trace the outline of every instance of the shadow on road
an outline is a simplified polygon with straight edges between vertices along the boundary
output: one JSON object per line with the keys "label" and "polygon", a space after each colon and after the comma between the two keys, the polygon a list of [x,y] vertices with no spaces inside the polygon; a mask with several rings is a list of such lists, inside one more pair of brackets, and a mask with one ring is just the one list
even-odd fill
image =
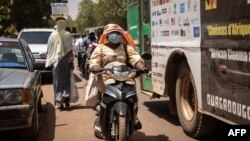
{"label": "shadow on road", "polygon": [[77,82],[81,82],[82,80],[83,79],[79,77],[79,76],[74,73],[74,77],[76,81]]}
{"label": "shadow on road", "polygon": [[151,136],[147,136],[144,132],[137,131],[139,132],[134,132],[131,137],[130,140],[131,141],[171,141],[168,139],[170,138],[164,135]]}
{"label": "shadow on road", "polygon": [[167,100],[161,100],[157,101],[147,101],[142,104],[145,105],[148,109],[151,112],[160,118],[164,119],[173,124],[174,125],[178,126],[180,125],[177,116],[174,116],[170,114],[169,109],[169,101]]}
{"label": "shadow on road", "polygon": [[62,111],[71,111],[76,110],[89,109],[93,109],[94,111],[94,106],[85,106],[80,104],[78,105],[73,105],[68,108],[63,109]]}
{"label": "shadow on road", "polygon": [[39,137],[38,141],[53,141],[54,139],[56,122],[55,109],[53,104],[48,102],[44,107],[46,109],[45,112],[41,113],[39,116]]}
{"label": "shadow on road", "polygon": [[[169,111],[169,101],[167,100],[157,100],[153,101],[147,101],[143,103],[148,109],[151,112],[160,118],[164,119],[172,124],[176,126],[181,126],[180,124],[177,116],[172,116]],[[197,140],[204,141],[220,141],[224,140],[223,136],[223,132],[224,132],[227,125],[228,124],[218,121],[217,122],[217,127],[211,135],[199,139]]]}

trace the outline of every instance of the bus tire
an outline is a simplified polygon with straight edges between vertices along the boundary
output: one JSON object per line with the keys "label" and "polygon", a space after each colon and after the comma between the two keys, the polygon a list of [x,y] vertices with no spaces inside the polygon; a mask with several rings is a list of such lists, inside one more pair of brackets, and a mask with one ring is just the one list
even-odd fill
{"label": "bus tire", "polygon": [[183,61],[180,66],[177,74],[176,89],[176,99],[177,111],[179,119],[179,121],[185,133],[190,136],[194,138],[198,138],[206,136],[212,133],[215,128],[216,124],[214,119],[205,115],[198,111],[198,106],[197,93],[194,81],[193,76],[188,65],[187,61]]}

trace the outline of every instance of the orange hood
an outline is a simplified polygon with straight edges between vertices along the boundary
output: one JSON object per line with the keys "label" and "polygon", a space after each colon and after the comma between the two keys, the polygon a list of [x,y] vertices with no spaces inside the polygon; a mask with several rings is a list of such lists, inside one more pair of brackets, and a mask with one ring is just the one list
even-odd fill
{"label": "orange hood", "polygon": [[131,46],[135,48],[136,47],[133,39],[130,34],[119,26],[120,25],[114,24],[109,24],[105,26],[104,29],[103,33],[99,40],[99,44],[106,44],[110,42],[107,39],[108,34],[115,31],[120,33],[122,36],[123,41],[122,41],[123,43]]}

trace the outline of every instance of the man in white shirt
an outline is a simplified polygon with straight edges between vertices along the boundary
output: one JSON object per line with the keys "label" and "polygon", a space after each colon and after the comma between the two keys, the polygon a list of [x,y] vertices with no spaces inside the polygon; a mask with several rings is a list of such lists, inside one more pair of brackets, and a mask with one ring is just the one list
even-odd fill
{"label": "man in white shirt", "polygon": [[77,57],[78,64],[77,68],[78,66],[78,70],[81,66],[82,62],[80,61],[82,61],[81,56],[81,52],[85,51],[83,49],[83,41],[86,36],[84,33],[83,35],[79,36],[81,37],[77,39],[74,45],[74,49]]}

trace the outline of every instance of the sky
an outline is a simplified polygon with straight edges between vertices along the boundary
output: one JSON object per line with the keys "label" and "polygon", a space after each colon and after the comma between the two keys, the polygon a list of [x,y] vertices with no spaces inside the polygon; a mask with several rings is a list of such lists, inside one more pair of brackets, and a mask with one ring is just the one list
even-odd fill
{"label": "sky", "polygon": [[68,0],[69,14],[73,20],[75,20],[77,16],[78,11],[78,7],[79,3],[83,0]]}
{"label": "sky", "polygon": [[[78,7],[79,3],[83,0],[68,0],[69,14],[74,21],[77,17],[78,9]],[[92,0],[93,2],[97,2],[99,0]]]}

